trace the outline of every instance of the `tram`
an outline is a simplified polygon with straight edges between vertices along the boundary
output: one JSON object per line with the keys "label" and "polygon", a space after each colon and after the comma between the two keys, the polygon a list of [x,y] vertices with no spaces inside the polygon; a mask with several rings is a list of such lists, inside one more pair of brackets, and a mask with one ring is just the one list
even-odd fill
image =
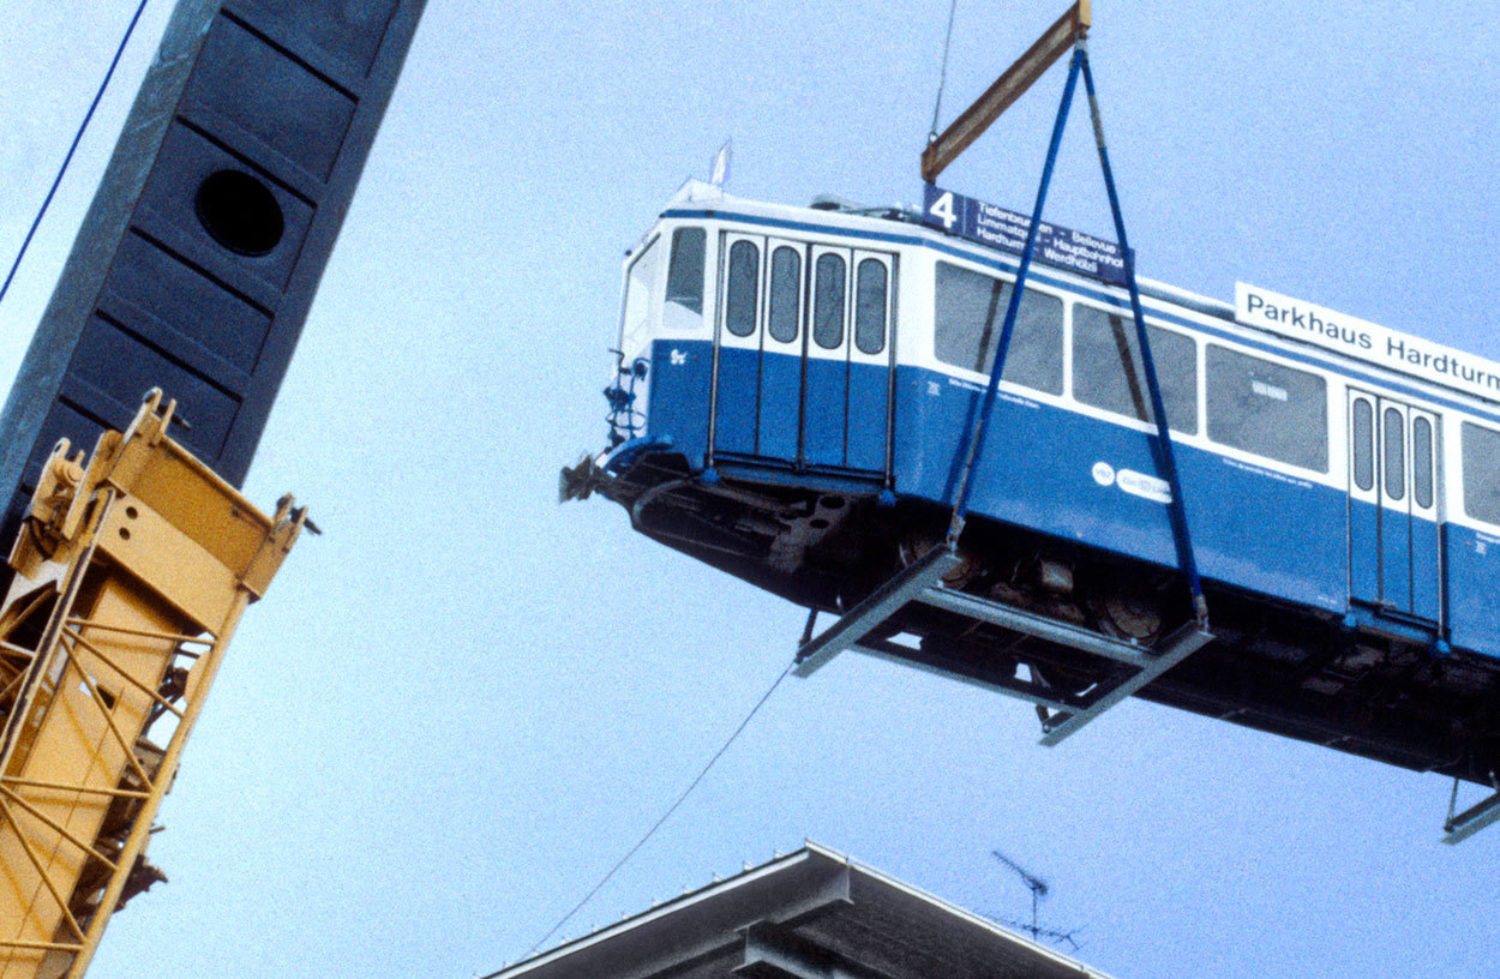
{"label": "tram", "polygon": [[[1214,640],[1137,692],[1143,698],[1396,764],[1492,785],[1500,756],[1500,365],[1242,283],[1233,305],[1142,279],[1143,309],[1197,563],[1214,620]],[[689,181],[625,258],[618,375],[610,386],[610,449],[563,472],[563,498],[600,494],[624,506],[640,533],[812,610],[844,613],[942,541],[1018,265],[1017,254],[946,233],[941,196],[927,210],[867,209],[826,197],[805,208],[737,199],[710,185]],[[1155,463],[1156,432],[1127,292],[1063,253],[1028,275],[982,457],[975,462],[968,527],[941,586],[1144,649],[1192,618],[1168,513],[1171,491]],[[1033,699],[1037,688],[1080,697],[1107,680],[1110,664],[1055,643],[1027,643],[994,626],[915,607],[896,616],[882,633],[908,661]]]}

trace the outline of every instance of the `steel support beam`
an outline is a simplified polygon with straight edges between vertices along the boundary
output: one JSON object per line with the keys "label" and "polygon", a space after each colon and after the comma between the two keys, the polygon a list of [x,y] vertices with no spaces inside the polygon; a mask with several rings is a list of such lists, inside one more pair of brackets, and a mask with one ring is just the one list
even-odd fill
{"label": "steel support beam", "polygon": [[924,151],[921,157],[921,173],[924,181],[930,183],[971,144],[1079,39],[1086,35],[1091,21],[1089,0],[1079,0],[1057,21],[967,109],[956,118]]}
{"label": "steel support beam", "polygon": [[1047,722],[1045,735],[1039,743],[1044,746],[1054,746],[1080,729],[1099,715],[1142,688],[1213,639],[1213,634],[1197,622],[1190,622],[1168,637],[1150,661],[1135,674],[1103,694],[1085,710],[1069,714],[1058,720]]}
{"label": "steel support beam", "polygon": [[[1179,628],[1153,649],[942,586],[941,578],[964,560],[948,546],[936,547],[879,588],[827,630],[800,647],[794,672],[803,678],[811,675],[842,651],[849,650],[878,659],[895,662],[1003,693],[1051,711],[1040,744],[1053,747],[1188,657],[1214,638],[1204,622],[1195,620]],[[1088,695],[1074,696],[1031,682],[996,675],[987,677],[964,671],[961,664],[944,665],[937,656],[869,635],[915,600],[944,611],[1105,659],[1131,670],[1127,677]],[[1494,818],[1500,818],[1499,804]]]}
{"label": "steel support beam", "polygon": [[1445,844],[1454,845],[1473,835],[1488,826],[1500,820],[1500,791],[1449,820],[1444,827],[1446,834],[1442,840]]}
{"label": "steel support beam", "polygon": [[1097,655],[1141,669],[1148,667],[1155,659],[1148,648],[1135,643],[1112,638],[1087,629],[957,591],[936,588],[917,596],[919,600],[932,606],[980,620],[1017,632]]}
{"label": "steel support beam", "polygon": [[810,676],[840,652],[858,642],[963,561],[950,547],[937,546],[880,587],[823,633],[800,647],[797,653],[794,673],[800,677]]}

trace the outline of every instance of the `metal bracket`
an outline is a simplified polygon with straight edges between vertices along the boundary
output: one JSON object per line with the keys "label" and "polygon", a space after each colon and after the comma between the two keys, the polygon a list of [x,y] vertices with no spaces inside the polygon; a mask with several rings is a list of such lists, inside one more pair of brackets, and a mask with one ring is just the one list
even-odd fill
{"label": "metal bracket", "polygon": [[806,678],[823,666],[839,653],[854,646],[868,634],[937,582],[963,560],[949,547],[939,546],[931,549],[918,560],[882,585],[821,634],[800,646],[796,656],[795,675]]}
{"label": "metal bracket", "polygon": [[1043,721],[1044,736],[1039,743],[1045,746],[1054,746],[1118,703],[1142,688],[1214,638],[1205,621],[1201,620],[1187,623],[1166,638],[1155,652],[1136,653],[1138,671],[1103,693],[1084,710],[1054,715]]}
{"label": "metal bracket", "polygon": [[1495,822],[1500,821],[1500,789],[1495,794],[1457,815],[1451,815],[1444,825],[1445,836],[1441,842],[1451,845],[1459,843]]}
{"label": "metal bracket", "polygon": [[[949,546],[937,546],[884,584],[820,634],[802,642],[796,656],[795,675],[807,678],[844,650],[896,661],[1001,692],[1036,705],[1044,712],[1042,745],[1053,747],[1214,639],[1205,619],[1192,620],[1171,634],[1153,649],[988,599],[944,587],[941,578],[964,560]],[[912,601],[1112,661],[1121,668],[1114,684],[1099,684],[1080,695],[1054,690],[1035,680],[964,672],[923,652],[870,636]]]}

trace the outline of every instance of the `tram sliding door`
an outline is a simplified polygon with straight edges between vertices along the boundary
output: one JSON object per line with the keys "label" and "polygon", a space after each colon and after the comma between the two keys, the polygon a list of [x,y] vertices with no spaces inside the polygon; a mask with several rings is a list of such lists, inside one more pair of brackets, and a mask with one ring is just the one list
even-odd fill
{"label": "tram sliding door", "polygon": [[726,234],[721,243],[720,315],[716,330],[713,420],[714,454],[756,458],[795,466],[883,473],[888,466],[895,292],[895,258],[891,254],[833,247],[767,236]]}
{"label": "tram sliding door", "polygon": [[850,346],[846,433],[846,464],[852,469],[885,472],[888,456],[892,354],[891,325],[893,321],[895,269],[893,256],[857,251],[853,254],[853,326]]}
{"label": "tram sliding door", "polygon": [[848,334],[850,250],[817,246],[812,250],[811,265],[812,286],[811,317],[804,376],[802,461],[810,466],[844,467],[848,392]]}
{"label": "tram sliding door", "polygon": [[794,463],[798,460],[802,432],[805,278],[807,244],[765,236],[727,235],[723,241],[722,312],[716,330],[716,361],[713,424],[715,453]]}
{"label": "tram sliding door", "polygon": [[788,462],[798,459],[802,419],[801,415],[804,336],[804,270],[807,246],[803,243],[772,238],[767,243],[768,265],[766,291],[767,298],[760,369],[757,436],[757,455]]}
{"label": "tram sliding door", "polygon": [[1433,414],[1397,401],[1351,388],[1349,395],[1350,470],[1350,594],[1355,600],[1430,621],[1439,620],[1441,600],[1437,516],[1438,480],[1437,419]]}
{"label": "tram sliding door", "polygon": [[811,325],[806,349],[802,461],[809,466],[846,468],[868,472],[883,472],[887,465],[890,410],[891,338],[894,304],[894,258],[890,254],[815,246],[811,261]]}
{"label": "tram sliding door", "polygon": [[755,455],[756,445],[761,350],[762,260],[766,242],[761,236],[725,235],[721,260],[721,312],[716,329],[714,400],[711,427],[714,453]]}

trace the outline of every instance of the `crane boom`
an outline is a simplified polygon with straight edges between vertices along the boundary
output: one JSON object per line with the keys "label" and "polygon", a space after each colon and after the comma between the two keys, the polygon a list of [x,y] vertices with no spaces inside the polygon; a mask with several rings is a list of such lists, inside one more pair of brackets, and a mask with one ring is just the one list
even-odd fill
{"label": "crane boom", "polygon": [[175,407],[153,391],[126,433],[105,432],[86,469],[62,439],[48,460],[10,560],[15,575],[0,618],[0,977],[81,977],[112,913],[134,894],[165,878],[144,860],[152,823],[239,618],[247,605],[261,596],[306,522],[287,496],[268,517],[165,434]]}

